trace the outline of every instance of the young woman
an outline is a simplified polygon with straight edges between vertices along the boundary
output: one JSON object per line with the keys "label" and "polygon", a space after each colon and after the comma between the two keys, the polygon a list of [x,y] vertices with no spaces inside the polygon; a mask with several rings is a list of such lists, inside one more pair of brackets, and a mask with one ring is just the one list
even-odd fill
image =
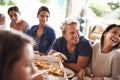
{"label": "young woman", "polygon": [[35,66],[33,62],[33,56],[34,58],[33,49],[33,42],[32,38],[29,37],[25,35],[21,32],[20,33],[16,32],[4,31],[1,30],[0,33],[0,80],[43,80],[43,77],[40,75],[39,75],[32,77],[36,72]]}
{"label": "young woman", "polygon": [[25,20],[21,19],[21,13],[18,7],[17,6],[13,6],[8,9],[8,14],[11,20],[10,27],[17,30],[24,32],[25,32],[29,29],[29,25],[28,24]]}
{"label": "young woman", "polygon": [[51,27],[47,24],[48,20],[48,19],[50,15],[49,9],[45,6],[41,6],[38,10],[37,17],[39,21],[39,24],[37,25],[33,25],[30,30],[27,31],[27,34],[33,37],[36,42],[36,46],[35,44],[34,49],[35,51],[39,51],[40,55],[47,55],[47,54],[51,48],[52,44],[56,37],[55,31],[51,28],[53,27]]}
{"label": "young woman", "polygon": [[120,25],[112,24],[108,26],[104,31],[102,35],[101,40],[94,43],[93,46],[92,62],[91,68],[89,68],[81,69],[78,74],[78,77],[81,79],[83,79],[86,74],[87,76],[90,72],[90,69],[93,75],[92,80],[120,80],[120,69],[119,71],[120,63],[120,48],[118,46],[120,43]]}

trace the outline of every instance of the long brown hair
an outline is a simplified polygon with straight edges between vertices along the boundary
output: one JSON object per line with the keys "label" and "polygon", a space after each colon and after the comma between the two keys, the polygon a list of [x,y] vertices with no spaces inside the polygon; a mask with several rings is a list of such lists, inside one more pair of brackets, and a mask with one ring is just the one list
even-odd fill
{"label": "long brown hair", "polygon": [[25,45],[28,44],[33,44],[33,39],[24,34],[25,33],[20,32],[16,31],[18,32],[13,31],[15,32],[5,31],[0,31],[0,80],[9,80],[9,75],[12,70],[13,67],[15,63],[19,60],[22,55],[23,52],[22,52]]}

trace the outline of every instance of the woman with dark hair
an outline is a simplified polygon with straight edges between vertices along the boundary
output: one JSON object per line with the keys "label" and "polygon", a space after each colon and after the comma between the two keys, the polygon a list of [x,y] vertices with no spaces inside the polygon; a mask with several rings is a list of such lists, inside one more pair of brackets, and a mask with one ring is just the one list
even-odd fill
{"label": "woman with dark hair", "polygon": [[48,20],[48,19],[50,15],[49,9],[45,6],[41,6],[38,10],[37,17],[39,21],[39,24],[37,25],[33,25],[30,30],[27,31],[27,34],[33,37],[36,42],[36,46],[35,44],[34,49],[36,51],[40,51],[38,52],[42,55],[47,55],[47,54],[51,48],[52,44],[56,37],[55,31],[54,31],[52,27],[51,27],[47,24]]}
{"label": "woman with dark hair", "polygon": [[9,7],[8,12],[8,14],[11,20],[10,27],[17,30],[25,32],[29,29],[29,25],[28,24],[25,20],[21,19],[21,13],[18,7],[16,6],[11,6],[13,7]]}
{"label": "woman with dark hair", "polygon": [[12,32],[8,31],[2,31],[1,29],[0,34],[0,80],[41,80],[44,78],[41,75],[41,74],[34,77],[32,77],[36,72],[35,66],[33,62],[33,56],[34,58],[33,49],[33,39],[26,35],[21,32],[15,31]]}
{"label": "woman with dark hair", "polygon": [[81,69],[78,74],[78,77],[81,79],[83,79],[84,76],[89,74],[90,72],[90,70],[93,70],[91,71],[93,75],[92,80],[120,80],[120,69],[119,71],[120,63],[120,48],[118,47],[120,43],[120,25],[112,24],[110,25],[106,28],[102,34],[101,41],[98,41],[93,44],[93,48],[92,61],[91,69],[90,68]]}

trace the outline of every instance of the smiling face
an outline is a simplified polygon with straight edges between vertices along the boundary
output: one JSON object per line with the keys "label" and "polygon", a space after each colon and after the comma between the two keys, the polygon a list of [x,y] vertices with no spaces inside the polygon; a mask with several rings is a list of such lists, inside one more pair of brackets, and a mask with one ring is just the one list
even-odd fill
{"label": "smiling face", "polygon": [[69,43],[75,45],[78,43],[79,43],[79,27],[76,23],[72,23],[72,24],[67,25],[65,31],[64,30],[63,35],[67,41],[67,43]]}
{"label": "smiling face", "polygon": [[28,44],[24,47],[23,52],[20,59],[17,61],[13,67],[13,69],[10,75],[10,80],[31,80],[31,76],[34,72],[35,74],[35,67],[33,63],[33,48],[31,44]]}
{"label": "smiling face", "polygon": [[37,16],[38,20],[39,18],[39,22],[41,25],[45,25],[47,23],[48,19],[48,17],[51,15],[46,11],[41,11]]}
{"label": "smiling face", "polygon": [[104,44],[110,44],[112,47],[118,45],[116,44],[120,43],[120,28],[118,27],[113,27],[112,29],[107,32],[105,32],[104,37]]}

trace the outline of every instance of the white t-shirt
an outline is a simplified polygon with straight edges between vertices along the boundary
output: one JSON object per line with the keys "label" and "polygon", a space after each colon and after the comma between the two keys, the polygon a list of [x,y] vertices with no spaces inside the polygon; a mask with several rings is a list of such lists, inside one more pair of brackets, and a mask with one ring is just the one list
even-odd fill
{"label": "white t-shirt", "polygon": [[97,41],[97,43],[96,41],[94,45],[93,43],[93,47],[92,62],[92,70],[93,76],[98,77],[104,77],[105,80],[120,80],[120,49],[115,49],[110,52],[106,54],[107,53],[102,53],[101,50],[101,46],[99,41]]}

